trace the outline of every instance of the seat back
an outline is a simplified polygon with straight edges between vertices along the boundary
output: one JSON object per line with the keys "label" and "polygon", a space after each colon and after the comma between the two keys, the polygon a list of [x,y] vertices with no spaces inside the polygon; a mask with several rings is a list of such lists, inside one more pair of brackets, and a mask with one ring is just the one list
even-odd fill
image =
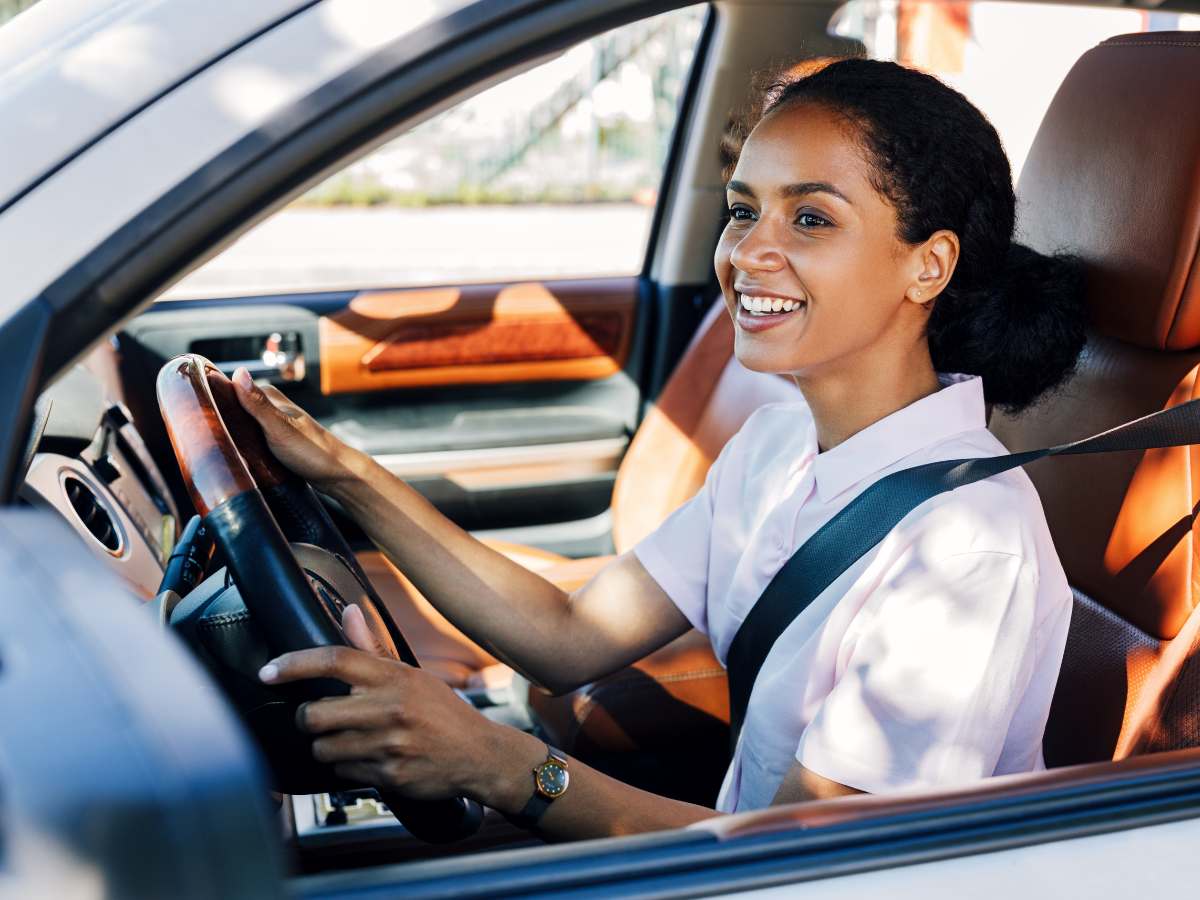
{"label": "seat back", "polygon": [[[1064,388],[1022,416],[993,415],[990,427],[1012,451],[1044,446],[1087,435],[1200,395],[1200,115],[1200,34],[1155,33],[1112,38],[1083,55],[1064,80],[1041,125],[1018,185],[1019,240],[1043,252],[1065,250],[1079,255],[1086,266],[1091,335],[1075,376]],[[1200,658],[1196,652],[1200,579],[1200,448],[1180,448],[1038,462],[1027,469],[1040,493],[1055,544],[1075,593],[1075,608],[1063,666],[1044,744],[1048,765],[1091,761],[1199,744]]]}
{"label": "seat back", "polygon": [[733,357],[733,326],[723,301],[718,299],[705,317],[656,402],[637,431],[618,472],[613,499],[613,536],[617,552],[625,552],[654,529],[675,509],[699,490],[713,461],[754,410],[765,403],[800,399],[799,390],[791,379],[748,371]]}

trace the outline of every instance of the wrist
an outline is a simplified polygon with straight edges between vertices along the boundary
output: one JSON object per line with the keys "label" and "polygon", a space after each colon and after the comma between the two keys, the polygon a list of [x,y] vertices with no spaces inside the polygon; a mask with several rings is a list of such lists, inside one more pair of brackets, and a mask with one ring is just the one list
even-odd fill
{"label": "wrist", "polygon": [[374,460],[367,454],[357,449],[343,446],[337,454],[331,474],[314,482],[313,487],[322,493],[341,501],[345,500],[347,491],[355,485],[364,482],[370,470],[375,464]]}
{"label": "wrist", "polygon": [[540,739],[511,727],[490,723],[495,730],[482,745],[490,748],[464,793],[484,805],[507,815],[515,815],[525,807],[534,790],[532,769],[546,759],[546,744]]}

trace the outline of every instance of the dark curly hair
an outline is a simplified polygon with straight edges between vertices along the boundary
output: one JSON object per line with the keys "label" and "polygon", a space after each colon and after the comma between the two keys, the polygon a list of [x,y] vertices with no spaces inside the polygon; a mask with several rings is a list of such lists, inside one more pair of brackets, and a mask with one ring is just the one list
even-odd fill
{"label": "dark curly hair", "polygon": [[1086,339],[1082,272],[1077,259],[1063,254],[1046,256],[1013,241],[1015,202],[1010,166],[994,127],[966,98],[934,77],[893,63],[864,59],[842,59],[798,70],[794,65],[783,79],[758,79],[750,111],[733,121],[720,148],[727,175],[736,161],[741,142],[756,119],[786,106],[814,104],[843,117],[860,138],[873,172],[873,186],[897,211],[899,238],[911,244],[922,242],[937,230],[948,229],[959,237],[960,255],[952,278],[935,302],[926,333],[936,370],[982,375],[986,401],[1019,412],[1071,374]]}

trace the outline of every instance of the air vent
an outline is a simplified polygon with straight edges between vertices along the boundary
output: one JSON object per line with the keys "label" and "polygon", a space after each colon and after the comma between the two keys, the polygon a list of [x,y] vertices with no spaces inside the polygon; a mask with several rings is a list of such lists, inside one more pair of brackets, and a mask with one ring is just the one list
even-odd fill
{"label": "air vent", "polygon": [[62,482],[68,499],[80,520],[92,535],[111,553],[116,554],[120,548],[120,535],[110,513],[102,506],[92,488],[77,478],[68,475]]}

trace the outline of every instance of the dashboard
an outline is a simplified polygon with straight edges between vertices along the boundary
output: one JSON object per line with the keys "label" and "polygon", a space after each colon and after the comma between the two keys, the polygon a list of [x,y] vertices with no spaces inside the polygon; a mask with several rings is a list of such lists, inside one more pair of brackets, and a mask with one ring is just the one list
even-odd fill
{"label": "dashboard", "polygon": [[180,529],[179,512],[163,478],[124,405],[111,346],[105,341],[43,393],[36,406],[41,416],[35,426],[25,475],[18,496],[28,505],[53,508],[78,532],[80,539],[143,599],[154,597]]}

